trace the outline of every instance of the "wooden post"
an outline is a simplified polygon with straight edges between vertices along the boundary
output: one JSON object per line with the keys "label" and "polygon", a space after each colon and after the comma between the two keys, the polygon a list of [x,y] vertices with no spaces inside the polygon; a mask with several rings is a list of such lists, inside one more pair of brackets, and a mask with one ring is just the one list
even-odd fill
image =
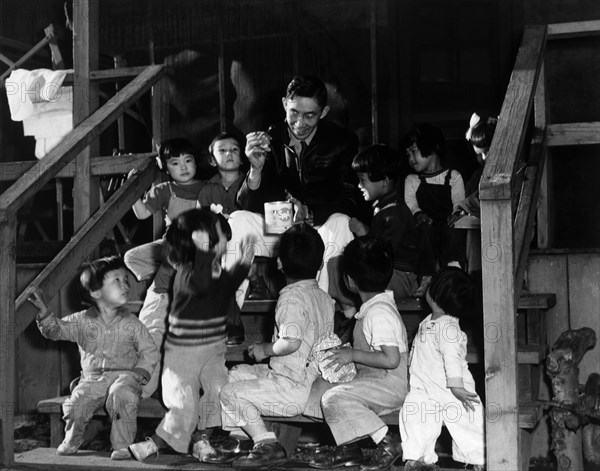
{"label": "wooden post", "polygon": [[[546,147],[545,154],[545,163],[541,177],[540,190],[537,214],[537,243],[539,248],[547,248],[552,247],[553,242],[552,237],[552,229],[553,211],[551,207],[551,202],[553,201],[552,188],[551,148]],[[535,127],[544,132],[547,126],[547,113],[545,73],[545,61],[541,66],[540,74],[534,99],[534,113]]]}
{"label": "wooden post", "polygon": [[[589,328],[583,328],[576,330],[569,330],[561,334],[553,346],[551,352],[547,357],[546,368],[552,384],[553,396],[552,401],[574,405],[579,404],[579,364],[584,354],[588,349],[593,348],[596,342],[595,332]],[[581,441],[576,431],[580,424],[580,417],[565,409],[554,407],[550,413],[552,432],[552,448],[556,458],[558,471],[583,468],[581,453]]]}
{"label": "wooden post", "polygon": [[223,132],[227,129],[227,119],[226,86],[225,54],[224,39],[225,17],[225,11],[226,5],[223,1],[220,6],[218,20],[219,20],[218,35],[218,48],[219,52],[218,59],[218,79],[219,101],[219,111],[220,131]]}
{"label": "wooden post", "polygon": [[378,106],[377,69],[377,0],[370,0],[370,54],[371,76],[371,112],[372,142],[373,144],[378,143]]}
{"label": "wooden post", "polygon": [[[98,69],[99,0],[74,0],[73,4],[74,26],[74,50],[73,54],[74,70],[74,86],[73,123],[75,127],[89,116],[99,107],[99,90],[98,85],[90,81],[90,71]],[[90,155],[99,155],[97,140],[92,143],[77,156],[76,161],[77,170],[74,180],[74,230],[77,231],[90,217],[99,205],[99,184],[93,182],[90,163]]]}
{"label": "wooden post", "polygon": [[17,223],[15,214],[1,211],[0,216],[0,442],[0,465],[8,467],[12,467],[14,460],[14,424],[15,390],[15,364],[16,360],[15,343],[16,256],[16,233]]}
{"label": "wooden post", "polygon": [[[516,345],[516,305],[514,287],[513,230],[513,215],[511,199],[503,200],[481,200],[481,232],[484,322],[484,341],[486,389],[486,463],[487,469],[512,471],[519,469],[521,463],[519,441],[517,368]],[[502,446],[498,447],[498,438],[502,438]]]}
{"label": "wooden post", "polygon": [[[160,79],[152,88],[152,150],[158,152],[162,143],[167,139],[169,127],[169,106],[166,83],[165,79]],[[153,235],[154,239],[160,238],[163,231],[163,220],[160,212],[156,212],[153,216]],[[156,183],[160,182],[160,175],[158,175],[155,182]]]}

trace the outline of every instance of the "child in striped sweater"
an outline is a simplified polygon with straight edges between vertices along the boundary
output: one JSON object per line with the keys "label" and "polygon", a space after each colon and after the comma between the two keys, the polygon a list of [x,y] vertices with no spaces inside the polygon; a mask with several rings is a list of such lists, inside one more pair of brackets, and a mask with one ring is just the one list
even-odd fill
{"label": "child in striped sweater", "polygon": [[[228,271],[221,269],[221,259],[231,235],[230,227],[222,215],[213,213],[207,208],[187,210],[173,221],[166,234],[168,260],[176,270],[173,287],[173,299],[168,318],[168,331],[166,336],[162,382],[163,402],[169,410],[157,428],[153,437],[130,446],[130,450],[136,459],[141,461],[167,445],[179,453],[187,453],[193,438],[193,455],[201,459],[206,450],[212,451],[208,439],[210,429],[221,426],[221,415],[219,397],[221,387],[227,383],[228,375],[225,363],[226,341],[226,310],[228,302],[248,273],[253,254],[248,252],[244,253],[241,261]],[[245,242],[244,246],[251,250],[254,244]],[[200,388],[204,392],[200,398]]]}

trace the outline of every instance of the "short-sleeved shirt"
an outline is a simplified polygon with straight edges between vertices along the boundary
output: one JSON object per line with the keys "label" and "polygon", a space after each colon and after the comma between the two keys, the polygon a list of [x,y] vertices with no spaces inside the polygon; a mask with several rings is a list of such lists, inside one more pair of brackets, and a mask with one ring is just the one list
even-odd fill
{"label": "short-sleeved shirt", "polygon": [[240,206],[236,200],[238,192],[245,178],[245,174],[241,174],[238,179],[226,189],[222,182],[221,177],[218,173],[205,183],[205,185],[200,191],[197,196],[200,207],[208,206],[209,207],[213,204],[222,206],[222,214],[229,215],[236,210],[245,209]]}
{"label": "short-sleeved shirt", "polygon": [[283,376],[300,385],[312,384],[318,375],[318,370],[309,366],[309,357],[317,340],[325,333],[333,331],[334,313],[334,301],[327,293],[319,288],[315,279],[298,281],[287,286],[282,289],[277,303],[275,317],[275,327],[273,337],[273,342],[280,338],[293,339],[301,339],[302,343],[297,351],[288,355],[270,357],[270,367],[274,374]]}
{"label": "short-sleeved shirt", "polygon": [[372,350],[381,351],[381,346],[398,346],[400,353],[408,351],[408,344],[406,330],[395,305],[392,291],[386,291],[375,296],[362,304],[360,310],[354,317],[358,320],[363,319],[363,333],[366,340]]}
{"label": "short-sleeved shirt", "polygon": [[173,181],[169,181],[152,186],[144,196],[143,202],[151,213],[162,211],[163,215],[166,215],[170,199],[173,194],[181,199],[192,200],[197,200],[199,193],[205,184],[203,181],[197,181],[189,185],[181,185]]}

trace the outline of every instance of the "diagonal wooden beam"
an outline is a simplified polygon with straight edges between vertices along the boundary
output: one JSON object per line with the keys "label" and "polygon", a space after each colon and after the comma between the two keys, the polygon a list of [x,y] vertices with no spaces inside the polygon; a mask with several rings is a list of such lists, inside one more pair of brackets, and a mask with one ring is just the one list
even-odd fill
{"label": "diagonal wooden beam", "polygon": [[[152,183],[155,177],[156,167],[152,162],[148,162],[136,176],[127,180],[114,194],[81,228],[69,242],[60,252],[29,285],[27,288],[34,287],[40,288],[44,293],[56,294],[62,286],[72,279],[74,274],[83,261],[87,260],[110,229],[112,229],[125,213]],[[27,300],[26,289],[17,298],[15,305],[15,335],[20,335],[23,331],[33,320],[36,314],[36,310]]]}
{"label": "diagonal wooden beam", "polygon": [[59,144],[20,178],[0,196],[0,211],[15,213],[25,201],[30,198],[55,176],[59,173],[61,169],[105,130],[130,105],[136,101],[156,83],[165,73],[164,66],[150,66],[143,72],[128,84],[116,95],[66,136]]}

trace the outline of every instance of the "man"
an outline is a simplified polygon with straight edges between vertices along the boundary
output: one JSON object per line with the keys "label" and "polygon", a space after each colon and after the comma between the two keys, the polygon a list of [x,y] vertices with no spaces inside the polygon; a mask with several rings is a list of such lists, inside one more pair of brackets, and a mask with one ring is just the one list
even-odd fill
{"label": "man", "polygon": [[[285,121],[270,127],[268,133],[254,132],[248,134],[245,152],[252,166],[238,194],[238,201],[253,212],[243,211],[233,213],[230,220],[233,236],[226,259],[226,266],[232,265],[241,252],[241,242],[245,234],[252,233],[259,239],[256,255],[272,256],[279,237],[264,233],[264,202],[291,200],[294,204],[296,212],[295,222],[305,220],[311,222],[316,226],[325,244],[326,250],[323,268],[318,277],[319,286],[340,301],[345,311],[353,309],[351,300],[345,298],[335,261],[341,254],[345,246],[353,237],[348,227],[349,217],[358,217],[368,221],[369,210],[358,190],[356,178],[350,164],[358,149],[358,140],[355,134],[324,119],[329,111],[326,86],[319,78],[311,76],[296,76],[289,84],[282,102],[285,113]],[[243,305],[247,283],[237,295],[238,305]]]}

